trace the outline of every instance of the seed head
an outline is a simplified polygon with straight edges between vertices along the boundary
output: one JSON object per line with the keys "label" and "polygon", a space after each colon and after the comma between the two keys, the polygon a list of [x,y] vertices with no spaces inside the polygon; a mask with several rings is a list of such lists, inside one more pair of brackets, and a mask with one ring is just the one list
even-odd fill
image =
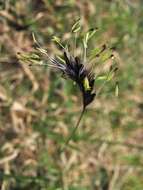
{"label": "seed head", "polygon": [[56,59],[52,59],[52,63],[54,67],[55,66],[66,76],[77,84],[82,94],[83,100],[83,106],[84,108],[94,100],[96,94],[97,93],[93,92],[94,84],[95,78],[94,80],[94,75],[90,69],[86,68],[85,64],[83,64],[79,57],[73,57],[68,51],[64,51],[64,58],[65,64],[61,63],[60,61]]}

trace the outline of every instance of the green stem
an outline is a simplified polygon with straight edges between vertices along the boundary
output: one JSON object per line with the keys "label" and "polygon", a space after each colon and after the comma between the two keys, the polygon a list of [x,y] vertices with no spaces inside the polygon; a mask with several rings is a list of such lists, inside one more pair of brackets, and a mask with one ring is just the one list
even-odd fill
{"label": "green stem", "polygon": [[67,139],[62,150],[59,152],[63,152],[69,143],[70,141],[73,137],[80,124],[82,118],[84,114],[86,109],[84,108],[86,107],[84,107],[77,122],[76,125],[73,129],[70,135]]}

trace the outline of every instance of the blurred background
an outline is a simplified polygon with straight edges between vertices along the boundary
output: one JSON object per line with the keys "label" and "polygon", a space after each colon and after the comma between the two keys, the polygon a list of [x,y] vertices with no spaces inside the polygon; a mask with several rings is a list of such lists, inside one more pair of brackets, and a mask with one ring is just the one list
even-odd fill
{"label": "blurred background", "polygon": [[[143,42],[143,0],[92,0],[88,1],[72,0],[5,0],[1,0],[0,3],[0,185],[2,190],[110,190],[143,190],[143,77],[143,66],[142,62]],[[63,39],[69,38],[71,27],[79,17],[82,19],[85,31],[89,28],[98,26],[99,30],[95,39],[91,43],[91,47],[100,44],[108,43],[116,47],[115,56],[117,60],[119,68],[118,76],[119,86],[119,97],[115,97],[114,90],[114,86],[112,82],[105,86],[102,92],[88,108],[88,110],[83,119],[77,133],[74,136],[70,146],[61,154],[59,151],[69,133],[75,125],[81,110],[81,97],[77,88],[70,82],[61,78],[53,69],[42,67],[29,67],[25,64],[21,64],[17,58],[17,52],[29,52],[33,50],[33,46],[32,32],[34,32],[41,45],[47,49],[50,55],[54,55],[57,50],[56,46],[50,41],[53,35],[59,36]]]}

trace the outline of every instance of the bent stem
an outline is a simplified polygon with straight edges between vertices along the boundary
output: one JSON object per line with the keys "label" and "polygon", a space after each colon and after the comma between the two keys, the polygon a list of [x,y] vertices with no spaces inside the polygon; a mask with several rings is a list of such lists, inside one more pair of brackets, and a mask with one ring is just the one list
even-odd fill
{"label": "bent stem", "polygon": [[66,147],[69,143],[72,138],[77,130],[80,124],[82,118],[85,112],[86,108],[84,106],[83,109],[77,122],[70,135],[67,139],[64,145],[64,146],[60,152],[62,153],[65,149]]}

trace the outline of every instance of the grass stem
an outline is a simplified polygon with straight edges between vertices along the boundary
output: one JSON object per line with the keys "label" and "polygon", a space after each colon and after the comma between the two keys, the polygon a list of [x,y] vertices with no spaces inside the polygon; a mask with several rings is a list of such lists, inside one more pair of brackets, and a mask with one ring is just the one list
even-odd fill
{"label": "grass stem", "polygon": [[67,139],[65,143],[63,148],[62,148],[60,152],[62,153],[68,145],[73,137],[79,126],[82,118],[84,114],[86,109],[84,108],[86,107],[84,107],[77,122],[71,133]]}

